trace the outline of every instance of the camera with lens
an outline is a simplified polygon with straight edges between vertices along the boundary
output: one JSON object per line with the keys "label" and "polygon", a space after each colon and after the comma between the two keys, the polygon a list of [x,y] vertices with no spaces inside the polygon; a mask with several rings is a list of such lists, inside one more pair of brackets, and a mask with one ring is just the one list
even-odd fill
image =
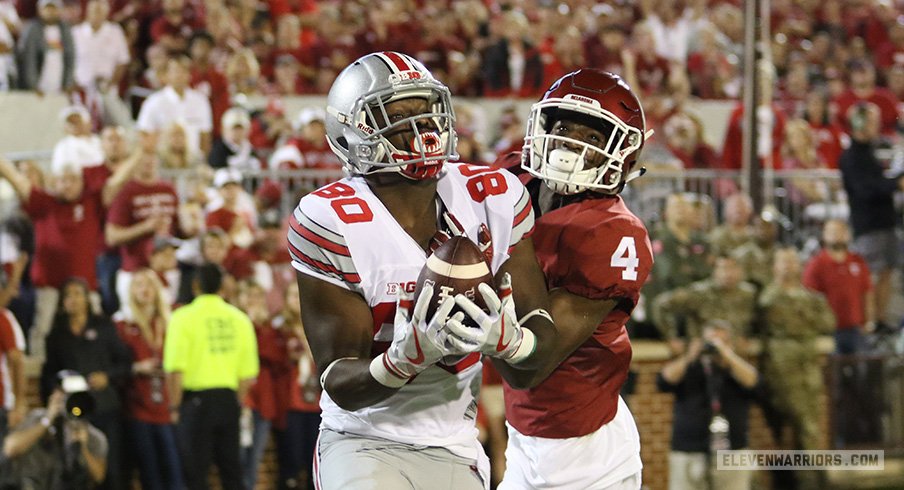
{"label": "camera with lens", "polygon": [[718,348],[710,341],[705,341],[701,354],[704,355],[715,356],[719,354]]}
{"label": "camera with lens", "polygon": [[65,396],[64,404],[66,417],[70,419],[82,419],[91,415],[95,408],[96,403],[94,397],[90,392],[89,386],[84,376],[77,372],[70,370],[65,370],[58,373],[59,386]]}

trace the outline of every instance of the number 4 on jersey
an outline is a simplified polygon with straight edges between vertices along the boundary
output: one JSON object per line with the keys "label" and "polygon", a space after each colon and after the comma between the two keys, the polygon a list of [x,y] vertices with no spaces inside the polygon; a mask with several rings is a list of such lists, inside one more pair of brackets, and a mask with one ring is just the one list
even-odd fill
{"label": "number 4 on jersey", "polygon": [[612,256],[610,262],[610,266],[618,268],[625,268],[622,272],[622,279],[634,281],[637,280],[637,269],[639,266],[639,261],[636,250],[634,237],[623,237]]}

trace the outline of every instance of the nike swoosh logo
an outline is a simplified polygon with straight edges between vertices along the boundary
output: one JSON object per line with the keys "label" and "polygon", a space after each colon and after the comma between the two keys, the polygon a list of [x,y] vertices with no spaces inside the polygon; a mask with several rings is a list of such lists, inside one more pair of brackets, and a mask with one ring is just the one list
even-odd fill
{"label": "nike swoosh logo", "polygon": [[422,364],[425,360],[425,356],[423,352],[419,343],[419,338],[417,334],[417,330],[413,330],[416,350],[417,354],[415,358],[406,355],[406,358],[412,363],[418,365]]}
{"label": "nike swoosh logo", "polygon": [[496,351],[501,352],[508,348],[511,342],[511,339],[503,345],[502,341],[505,336],[505,325],[504,312],[503,314],[502,321],[501,330],[499,338],[497,342]]}

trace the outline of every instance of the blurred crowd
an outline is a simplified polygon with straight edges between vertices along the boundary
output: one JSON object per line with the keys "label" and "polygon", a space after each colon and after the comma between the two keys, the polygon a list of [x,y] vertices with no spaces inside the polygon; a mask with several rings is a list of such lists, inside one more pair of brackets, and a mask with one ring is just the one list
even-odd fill
{"label": "blurred crowd", "polygon": [[[419,58],[458,96],[535,97],[561,75],[582,66],[596,66],[622,75],[642,97],[649,124],[661,134],[655,145],[673,164],[686,168],[740,168],[741,107],[730,116],[722,154],[703,141],[703,121],[685,108],[688,98],[737,100],[741,97],[744,20],[740,2],[731,0],[644,0],[619,2],[510,0],[382,0],[378,2],[293,0],[162,0],[147,2],[132,0],[40,0],[36,2],[2,1],[0,10],[0,90],[20,89],[48,93],[65,92],[91,112],[93,129],[138,118],[144,98],[168,85],[168,61],[175,57],[184,60],[189,72],[188,86],[208,99],[213,123],[206,130],[221,137],[219,121],[229,108],[259,96],[273,100],[253,121],[253,148],[270,152],[292,127],[280,115],[279,97],[304,94],[325,94],[339,70],[361,55],[378,50],[398,50]],[[813,1],[771,1],[769,67],[762,81],[764,98],[772,100],[772,165],[776,168],[834,168],[844,139],[846,112],[859,101],[868,101],[880,107],[884,135],[895,135],[904,87],[904,29],[900,6],[891,0]],[[188,138],[188,153],[195,152],[194,127],[182,127],[188,136],[172,134],[173,154],[181,152],[179,138]],[[210,146],[202,145],[203,154],[189,155],[203,159]],[[460,124],[463,134],[479,129]],[[190,119],[181,125],[207,125]]]}

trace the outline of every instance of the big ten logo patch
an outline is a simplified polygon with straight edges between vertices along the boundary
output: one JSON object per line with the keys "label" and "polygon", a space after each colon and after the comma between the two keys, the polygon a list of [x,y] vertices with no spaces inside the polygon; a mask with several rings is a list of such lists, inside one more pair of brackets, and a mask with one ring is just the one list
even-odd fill
{"label": "big ten logo patch", "polygon": [[396,74],[392,74],[388,77],[391,84],[395,85],[405,81],[414,80],[418,80],[424,78],[420,71],[411,70],[407,71],[404,71]]}
{"label": "big ten logo patch", "polygon": [[414,293],[416,286],[416,281],[409,281],[407,282],[396,282],[388,283],[386,293],[388,295],[398,295],[400,291],[410,294]]}
{"label": "big ten logo patch", "polygon": [[236,347],[235,345],[236,339],[235,334],[235,330],[232,325],[228,320],[220,318],[208,318],[205,323],[208,345],[208,349],[211,354],[226,354],[234,351]]}

